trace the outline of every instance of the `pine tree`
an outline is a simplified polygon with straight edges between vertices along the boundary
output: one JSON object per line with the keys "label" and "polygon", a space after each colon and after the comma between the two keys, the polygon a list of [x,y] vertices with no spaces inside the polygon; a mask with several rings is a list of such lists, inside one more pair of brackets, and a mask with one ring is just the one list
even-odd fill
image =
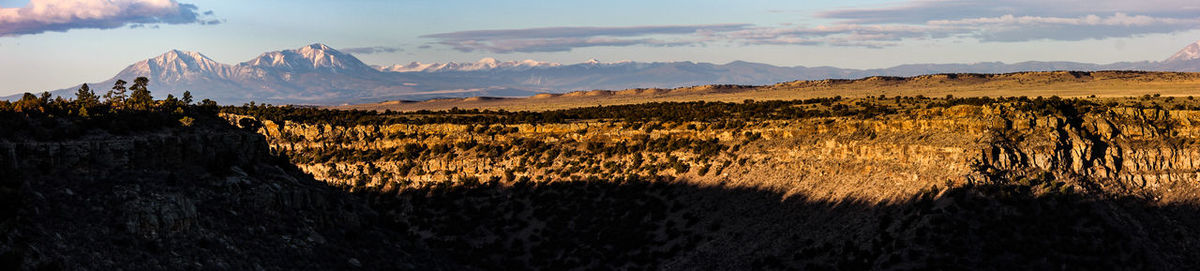
{"label": "pine tree", "polygon": [[168,94],[166,98],[160,102],[160,106],[164,111],[168,111],[170,112],[182,114],[183,112],[182,107],[185,106],[182,102],[171,94]]}
{"label": "pine tree", "polygon": [[129,88],[132,92],[129,98],[130,107],[136,110],[149,110],[153,105],[153,98],[147,87],[149,83],[149,79],[145,77],[137,77],[135,80],[133,85]]}
{"label": "pine tree", "polygon": [[46,105],[50,104],[51,101],[53,97],[49,92],[44,92],[40,94],[39,98],[38,98],[41,104]]}
{"label": "pine tree", "polygon": [[106,102],[114,108],[120,108],[125,105],[126,95],[126,89],[125,85],[127,82],[123,80],[118,79],[114,84],[113,88],[104,95]]}
{"label": "pine tree", "polygon": [[85,83],[77,90],[75,103],[82,108],[90,107],[99,104],[99,97],[92,91],[91,91],[89,86]]}
{"label": "pine tree", "polygon": [[189,92],[191,91],[185,91],[182,96],[182,100],[185,105],[191,105],[193,101],[193,98],[191,93]]}
{"label": "pine tree", "polygon": [[44,102],[35,95],[27,92],[28,93],[24,93],[22,98],[13,104],[16,111],[21,112],[34,112],[32,111],[44,112]]}

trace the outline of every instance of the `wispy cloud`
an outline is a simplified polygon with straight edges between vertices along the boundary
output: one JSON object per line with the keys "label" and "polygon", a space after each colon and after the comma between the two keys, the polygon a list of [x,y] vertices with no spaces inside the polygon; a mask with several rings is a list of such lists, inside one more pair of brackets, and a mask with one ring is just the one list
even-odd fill
{"label": "wispy cloud", "polygon": [[839,25],[819,26],[812,27],[804,26],[760,27],[728,33],[723,37],[732,41],[744,44],[757,45],[765,44],[774,45],[823,45],[849,47],[861,47],[876,48],[893,46],[898,42],[905,39],[918,39],[943,38],[950,34],[945,31],[922,26],[902,25],[872,25],[838,24]]}
{"label": "wispy cloud", "polygon": [[1175,18],[1196,18],[1200,13],[1200,3],[1192,0],[1058,0],[1051,1],[1041,0],[915,0],[887,7],[842,9],[825,11],[817,13],[817,17],[846,20],[843,23],[860,24],[923,24],[929,21],[997,17],[1006,15],[1023,16],[1073,18],[1091,15],[1104,15],[1120,13],[1143,15],[1152,17]]}
{"label": "wispy cloud", "polygon": [[1075,40],[1138,36],[1148,34],[1181,32],[1200,28],[1200,3],[1190,0],[1145,0],[1137,1],[1115,0],[1066,0],[1062,1],[1026,0],[943,0],[939,1],[914,1],[890,7],[863,9],[846,9],[821,12],[818,17],[837,20],[840,25],[869,26],[909,26],[922,28],[932,36],[955,36],[995,42],[1013,42],[1037,40]]}
{"label": "wispy cloud", "polygon": [[15,8],[0,8],[0,37],[36,34],[55,31],[60,32],[75,29],[109,29],[130,26],[138,27],[153,24],[218,24],[222,22],[208,17],[212,16],[211,10],[200,13],[195,5],[178,2],[174,0],[32,0],[25,7]]}
{"label": "wispy cloud", "polygon": [[746,24],[717,24],[711,25],[632,26],[628,27],[561,27],[539,28],[465,31],[425,35],[420,37],[436,39],[435,43],[445,45],[457,50],[467,52],[479,50],[497,53],[528,52],[552,52],[569,51],[575,48],[605,46],[616,47],[642,45],[647,46],[674,46],[695,45],[703,43],[707,39],[698,39],[694,37],[711,36],[715,34],[744,30],[752,25]]}
{"label": "wispy cloud", "polygon": [[[815,13],[815,17],[831,20],[829,24],[815,26],[786,24],[770,26],[742,24],[609,27],[561,27],[464,31],[426,35],[421,37],[434,39],[433,44],[440,44],[461,51],[487,51],[497,53],[528,52],[558,52],[587,47],[660,46],[689,46],[711,44],[833,46],[879,48],[899,45],[909,40],[965,39],[986,42],[1015,42],[1039,40],[1057,40],[1068,41],[1139,36],[1148,34],[1171,33],[1200,29],[1200,3],[1193,0],[1068,0],[1056,1],[1034,0],[915,0],[885,7],[829,10]],[[797,10],[767,10],[771,13],[805,13]]]}
{"label": "wispy cloud", "polygon": [[1090,15],[1075,17],[1049,17],[1004,15],[995,17],[931,20],[918,24],[887,23],[883,24],[838,24],[810,27],[805,26],[783,27],[759,27],[727,33],[726,39],[747,44],[781,44],[846,46],[880,48],[895,45],[904,40],[925,40],[951,38],[973,39],[985,42],[1016,42],[1038,40],[1051,40],[1070,41],[1134,36],[1158,33],[1170,33],[1200,29],[1200,18],[1174,18],[1116,13],[1108,16]]}
{"label": "wispy cloud", "polygon": [[1128,37],[1148,34],[1180,32],[1200,28],[1200,18],[1175,18],[1138,15],[1128,15],[1120,12],[1109,16],[1088,15],[1074,18],[1002,15],[998,17],[990,17],[948,20],[935,20],[927,22],[930,27],[958,28],[969,36],[984,41],[1013,42],[1035,40],[1063,40],[1068,41],[1117,37]]}
{"label": "wispy cloud", "polygon": [[378,46],[373,47],[363,47],[347,48],[341,49],[339,50],[346,53],[355,54],[366,54],[387,53],[391,53],[403,51],[403,49],[394,47]]}

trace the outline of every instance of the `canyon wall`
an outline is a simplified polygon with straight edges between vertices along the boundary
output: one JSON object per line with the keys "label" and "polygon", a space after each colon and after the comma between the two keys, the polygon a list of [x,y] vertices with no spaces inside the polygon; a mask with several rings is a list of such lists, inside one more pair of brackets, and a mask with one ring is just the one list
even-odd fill
{"label": "canyon wall", "polygon": [[1010,105],[990,105],[921,109],[870,118],[845,117],[723,122],[630,122],[595,120],[550,124],[495,124],[491,126],[468,124],[411,124],[342,126],[265,122],[258,131],[268,137],[272,147],[293,157],[296,165],[321,180],[352,188],[393,188],[434,183],[457,183],[463,178],[513,180],[525,177],[538,180],[576,180],[625,174],[666,175],[699,185],[756,188],[831,200],[852,199],[876,202],[906,198],[932,185],[957,185],[1052,175],[1070,189],[1093,190],[1155,197],[1170,202],[1193,198],[1200,152],[1196,147],[1200,111],[1123,107],[1093,112],[1032,112]]}
{"label": "canyon wall", "polygon": [[377,227],[375,211],[345,192],[317,181],[270,153],[264,136],[233,128],[214,119],[218,124],[201,128],[169,128],[151,132],[122,135],[100,134],[69,140],[0,140],[0,187],[5,209],[0,219],[0,269],[13,270],[206,269],[273,270],[370,268],[374,269],[437,268],[436,260],[392,231]]}
{"label": "canyon wall", "polygon": [[1006,266],[1016,269],[1127,267],[1157,269],[1185,268],[1199,264],[1187,256],[1198,251],[1189,240],[1200,240],[1200,223],[1195,214],[1197,111],[1131,106],[1100,107],[1063,104],[1035,107],[1020,103],[992,103],[977,105],[903,107],[892,114],[778,119],[733,118],[712,122],[597,119],[544,123],[457,123],[452,122],[348,125],[244,120],[248,116],[224,115],[228,119],[265,135],[274,150],[286,154],[297,167],[326,182],[365,195],[400,232],[463,265],[478,268],[598,268],[615,265],[636,269],[927,269]]}
{"label": "canyon wall", "polygon": [[[384,114],[334,111],[324,118],[314,112],[253,116],[228,113],[200,118],[194,126],[173,126],[122,133],[92,130],[75,139],[4,138],[0,148],[0,269],[383,269],[458,270],[539,269],[773,270],[778,269],[1105,269],[1116,266],[1134,269],[1194,269],[1200,266],[1200,215],[1196,202],[1198,110],[1166,108],[1131,99],[1115,104],[1059,100],[974,103],[970,100],[914,99],[857,99],[788,105],[819,111],[778,118],[780,105],[748,103],[708,121],[655,118],[550,118],[527,122],[528,115],[483,112]],[[669,105],[649,104],[637,111]],[[487,114],[517,117],[488,119]],[[283,121],[277,116],[303,116]]]}

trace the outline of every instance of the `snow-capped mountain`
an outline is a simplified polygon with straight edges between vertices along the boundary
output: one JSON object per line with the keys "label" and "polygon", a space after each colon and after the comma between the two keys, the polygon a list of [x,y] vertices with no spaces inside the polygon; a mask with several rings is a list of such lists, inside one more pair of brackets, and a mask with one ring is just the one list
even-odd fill
{"label": "snow-capped mountain", "polygon": [[559,63],[538,61],[529,59],[518,61],[508,61],[502,62],[490,57],[485,58],[473,63],[458,63],[454,62],[442,63],[430,63],[412,62],[408,64],[398,64],[387,66],[374,66],[374,69],[385,72],[493,72],[502,71],[506,72],[553,68],[580,65],[603,65],[608,66],[615,65],[636,64],[636,62],[625,60],[610,63],[602,62],[594,58],[575,64],[564,65]]}
{"label": "snow-capped mountain", "polygon": [[[199,99],[212,99],[224,104],[238,104],[251,101],[278,104],[333,104],[377,102],[387,100],[415,100],[446,97],[493,96],[526,96],[543,92],[562,92],[597,89],[664,88],[711,84],[759,85],[798,80],[863,78],[869,76],[909,76],[937,73],[998,73],[1026,71],[1077,70],[1081,71],[1100,70],[1200,71],[1200,43],[1190,45],[1164,62],[1125,62],[1102,65],[1070,62],[1025,62],[1009,64],[994,62],[967,64],[911,64],[882,69],[859,70],[830,67],[784,67],[739,61],[722,64],[686,62],[629,62],[604,63],[594,59],[570,65],[529,60],[519,61],[499,61],[490,57],[474,63],[425,64],[416,62],[404,65],[370,67],[353,56],[319,43],[295,49],[269,52],[237,65],[222,64],[197,52],[172,50],[156,57],[134,63],[107,81],[88,84],[98,91],[106,89],[119,79],[130,81],[139,76],[150,77],[153,95],[160,98],[170,94],[177,95],[189,90]],[[73,96],[77,85],[51,92],[61,96]],[[12,100],[21,96],[15,95],[1,98]]]}
{"label": "snow-capped mountain", "polygon": [[1184,62],[1193,60],[1200,59],[1200,41],[1187,46],[1169,58],[1164,61],[1165,63]]}
{"label": "snow-capped mountain", "polygon": [[[177,96],[189,90],[198,98],[208,98],[224,103],[239,103],[251,101],[282,103],[320,104],[328,101],[344,101],[355,95],[372,96],[364,93],[385,89],[400,91],[405,90],[401,82],[394,82],[379,77],[379,72],[352,56],[318,43],[299,48],[265,53],[253,59],[234,65],[220,63],[198,52],[172,50],[153,58],[137,62],[123,70],[110,80],[90,84],[95,89],[105,89],[119,79],[127,81],[143,76],[151,79],[150,89],[157,98],[170,94]],[[68,95],[78,86],[62,90],[61,95]]]}
{"label": "snow-capped mountain", "polygon": [[509,61],[503,62],[499,61],[494,58],[484,58],[474,63],[458,63],[454,62],[442,63],[428,63],[412,62],[405,65],[399,64],[388,66],[377,66],[376,69],[387,72],[447,72],[482,71],[495,70],[518,71],[539,68],[557,67],[562,65],[558,63],[535,61],[536,60]]}
{"label": "snow-capped mountain", "polygon": [[306,72],[319,71],[342,72],[365,72],[373,69],[351,55],[338,51],[323,44],[318,43],[295,49],[277,51],[265,53],[256,58],[238,65],[247,68],[257,68],[272,69],[290,72]]}
{"label": "snow-capped mountain", "polygon": [[172,50],[156,57],[138,62],[128,67],[119,73],[117,77],[132,77],[145,76],[169,81],[188,80],[214,76],[229,76],[232,70],[231,66],[217,62],[199,52]]}

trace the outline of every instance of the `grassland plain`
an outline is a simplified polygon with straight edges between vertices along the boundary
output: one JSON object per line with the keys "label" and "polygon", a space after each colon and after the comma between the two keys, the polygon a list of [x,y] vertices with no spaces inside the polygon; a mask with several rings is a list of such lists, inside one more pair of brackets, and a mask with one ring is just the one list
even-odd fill
{"label": "grassland plain", "polygon": [[854,80],[838,80],[796,81],[763,86],[712,85],[669,89],[645,89],[580,91],[561,94],[543,94],[522,98],[477,97],[420,101],[390,101],[377,103],[335,106],[330,108],[343,109],[413,111],[423,110],[480,109],[519,111],[528,110],[539,111],[603,105],[635,104],[653,102],[687,102],[691,101],[740,102],[747,99],[762,100],[790,100],[840,96],[850,98],[873,96],[916,96],[941,97],[949,94],[958,97],[1040,96],[1081,97],[1123,97],[1159,94],[1165,96],[1188,96],[1200,93],[1200,73],[1116,71],[1080,72],[1057,71],[1053,72],[1025,72],[1001,74],[940,74],[909,77],[871,77]]}

